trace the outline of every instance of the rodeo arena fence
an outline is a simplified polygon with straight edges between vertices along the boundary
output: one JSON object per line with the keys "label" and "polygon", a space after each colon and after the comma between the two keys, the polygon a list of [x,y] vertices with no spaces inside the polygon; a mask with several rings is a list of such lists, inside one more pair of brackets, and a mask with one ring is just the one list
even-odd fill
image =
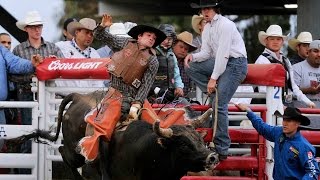
{"label": "rodeo arena fence", "polygon": [[[88,93],[97,90],[102,90],[106,92],[107,88],[98,88],[51,87],[49,82],[57,78],[64,79],[110,79],[109,75],[106,71],[106,63],[101,59],[59,59],[49,58],[44,61],[44,63],[37,67],[37,78],[33,78],[32,91],[35,95],[33,101],[24,102],[20,101],[0,101],[0,108],[32,108],[32,125],[0,125],[0,138],[7,139],[14,138],[31,132],[36,129],[41,129],[50,130],[55,133],[57,122],[58,109],[62,99],[58,98],[57,94],[74,92],[83,93]],[[256,130],[252,127],[229,126],[229,130],[232,146],[229,150],[230,155],[227,160],[221,162],[216,168],[216,170],[242,171],[243,175],[238,177],[218,176],[183,176],[182,180],[247,179],[272,179],[272,171],[274,163],[273,150],[274,144],[266,140],[256,132]],[[267,86],[267,93],[236,93],[234,97],[241,98],[257,98],[266,99],[266,104],[250,106],[253,111],[259,114],[269,125],[281,125],[282,120],[276,117],[272,114],[277,110],[283,114],[283,106],[281,97],[284,84],[285,74],[284,68],[280,64],[260,65],[256,65],[250,64],[248,68],[248,75],[242,85],[260,85]],[[32,143],[32,152],[27,154],[11,153],[0,153],[0,168],[27,168],[31,169],[31,174],[0,174],[0,180],[51,180],[53,177],[53,162],[62,161],[58,148],[63,143],[61,131],[59,138],[56,142],[47,142],[50,144]],[[313,131],[303,130],[302,133],[310,143],[316,146],[320,145],[320,131]],[[241,112],[233,105],[229,105],[229,117],[230,121],[238,121],[246,119],[245,113]],[[320,109],[314,109],[300,108],[304,114],[320,114]],[[210,107],[206,105],[195,105],[191,107],[197,111],[204,111]],[[210,142],[212,138],[212,129],[205,128],[208,132],[205,141]]]}

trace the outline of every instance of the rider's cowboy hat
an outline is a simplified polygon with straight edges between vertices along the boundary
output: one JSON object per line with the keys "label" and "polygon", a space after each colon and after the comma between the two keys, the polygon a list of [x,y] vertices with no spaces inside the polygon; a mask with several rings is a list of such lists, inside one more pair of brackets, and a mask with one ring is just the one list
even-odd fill
{"label": "rider's cowboy hat", "polygon": [[264,46],[266,46],[265,41],[266,38],[270,36],[277,37],[282,37],[284,41],[285,40],[287,39],[287,36],[282,34],[282,28],[278,25],[270,25],[266,31],[267,32],[261,31],[259,32],[258,36],[260,43]]}
{"label": "rider's cowboy hat", "polygon": [[210,7],[215,8],[219,8],[221,6],[222,0],[220,3],[216,0],[200,0],[200,3],[199,4],[193,3],[190,4],[191,8],[199,9],[204,8],[208,8]]}
{"label": "rider's cowboy hat", "polygon": [[79,22],[74,21],[74,22],[69,23],[68,27],[67,25],[67,30],[71,35],[75,36],[75,31],[79,29],[85,29],[93,31],[96,28],[97,24],[96,26],[96,21],[90,18],[84,18],[80,20],[79,21]]}
{"label": "rider's cowboy hat", "polygon": [[205,18],[201,15],[194,15],[192,16],[192,20],[191,22],[193,30],[198,34],[199,34],[201,33],[199,27],[200,22]]}
{"label": "rider's cowboy hat", "polygon": [[29,25],[43,25],[44,22],[43,22],[41,17],[38,11],[31,11],[27,12],[25,19],[22,21],[17,21],[16,24],[17,27],[22,30],[25,31],[25,27]]}
{"label": "rider's cowboy hat", "polygon": [[276,111],[274,114],[277,116],[281,117],[285,120],[294,120],[300,122],[300,125],[305,126],[311,125],[310,124],[310,119],[307,117],[302,115],[300,110],[296,108],[291,107],[287,107],[284,111],[284,112],[283,116],[279,111]]}
{"label": "rider's cowboy hat", "polygon": [[156,37],[155,43],[154,43],[153,47],[155,47],[159,45],[166,39],[166,35],[160,30],[151,26],[145,25],[138,25],[134,27],[129,30],[128,35],[135,39],[138,39],[138,35],[139,35],[145,32],[151,32],[155,33]]}
{"label": "rider's cowboy hat", "polygon": [[294,38],[289,40],[288,43],[289,46],[292,50],[296,51],[296,46],[299,44],[304,43],[309,44],[311,43],[313,39],[312,40],[312,36],[310,32],[302,32],[298,35],[297,39]]}
{"label": "rider's cowboy hat", "polygon": [[177,40],[181,41],[189,45],[190,49],[189,47],[189,52],[191,52],[197,49],[197,47],[196,46],[192,44],[193,39],[193,35],[190,33],[186,31],[183,32],[177,35]]}

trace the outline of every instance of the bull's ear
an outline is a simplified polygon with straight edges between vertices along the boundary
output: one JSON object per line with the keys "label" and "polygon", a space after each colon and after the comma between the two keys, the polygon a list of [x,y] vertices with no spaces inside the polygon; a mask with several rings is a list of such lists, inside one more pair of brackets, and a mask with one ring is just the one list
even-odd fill
{"label": "bull's ear", "polygon": [[165,141],[168,141],[164,138],[157,138],[157,144],[159,144],[162,148],[166,149],[167,147],[167,142]]}
{"label": "bull's ear", "polygon": [[202,139],[204,139],[208,133],[206,130],[201,130],[203,131],[199,131],[199,133]]}

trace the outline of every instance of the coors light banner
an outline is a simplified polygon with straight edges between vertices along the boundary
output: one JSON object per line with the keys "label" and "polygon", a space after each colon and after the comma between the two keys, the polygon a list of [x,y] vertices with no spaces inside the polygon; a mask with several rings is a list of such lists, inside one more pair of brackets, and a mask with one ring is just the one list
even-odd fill
{"label": "coors light banner", "polygon": [[45,80],[61,78],[66,79],[109,79],[110,77],[106,67],[108,63],[105,59],[101,58],[102,59],[75,59],[55,58],[47,58],[43,60],[43,63],[36,67],[36,73],[38,80]]}

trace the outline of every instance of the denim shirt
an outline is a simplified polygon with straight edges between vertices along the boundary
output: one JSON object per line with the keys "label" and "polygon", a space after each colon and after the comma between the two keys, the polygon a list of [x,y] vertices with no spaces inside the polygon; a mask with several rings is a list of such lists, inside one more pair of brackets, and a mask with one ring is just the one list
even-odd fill
{"label": "denim shirt", "polygon": [[317,180],[319,175],[319,169],[318,164],[314,158],[315,154],[315,148],[301,135],[299,129],[293,137],[286,137],[283,133],[283,128],[279,126],[271,126],[263,122],[261,118],[256,115],[252,112],[248,112],[247,116],[250,120],[255,128],[258,132],[260,134],[269,141],[274,142],[274,158],[275,162],[273,172],[273,178],[276,180],[288,179]]}
{"label": "denim shirt", "polygon": [[[1,45],[0,46],[0,86],[1,84],[0,91],[0,101],[5,101],[7,98],[8,93],[8,89],[7,84],[8,86],[7,77],[7,73],[16,74],[32,73],[34,70],[33,66],[30,60],[24,59],[14,55],[8,49]],[[5,122],[3,109],[0,109],[0,124],[6,123]]]}

